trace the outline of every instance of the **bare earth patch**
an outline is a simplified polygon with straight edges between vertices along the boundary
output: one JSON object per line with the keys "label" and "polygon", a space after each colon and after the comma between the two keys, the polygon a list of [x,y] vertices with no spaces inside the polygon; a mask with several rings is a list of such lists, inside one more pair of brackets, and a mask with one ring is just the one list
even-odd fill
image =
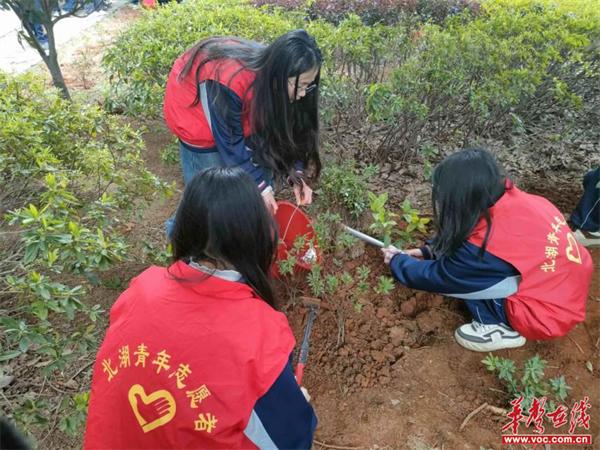
{"label": "bare earth patch", "polygon": [[[397,285],[390,295],[369,294],[368,298],[361,299],[362,309],[356,308],[343,292],[326,298],[315,323],[304,381],[312,397],[319,419],[315,448],[362,448],[459,449],[500,448],[501,428],[509,419],[485,409],[473,417],[461,431],[460,426],[469,414],[484,403],[502,408],[506,408],[506,398],[494,376],[486,372],[481,360],[485,355],[467,351],[458,346],[453,339],[454,329],[467,320],[467,314],[456,300],[409,290]],[[513,359],[519,364],[537,353],[548,362],[547,376],[565,375],[568,384],[573,387],[569,397],[571,404],[587,395],[595,408],[600,403],[600,282],[596,275],[590,294],[586,322],[576,327],[567,337],[549,342],[530,342],[523,348],[499,352],[500,356]],[[127,263],[102,276],[106,280],[118,277],[120,283],[115,289],[95,288],[88,300],[91,304],[99,303],[108,310],[128,281],[145,267],[142,242],[147,241],[158,247],[165,245],[163,223],[173,212],[177,204],[177,196],[166,201],[157,200],[125,226],[124,230],[131,239],[133,262]],[[96,37],[75,52],[63,67],[67,83],[73,91],[90,91],[96,96],[103,77],[100,67],[101,56],[116,34],[139,16],[141,11],[123,7]],[[424,212],[428,211],[429,187],[420,164],[414,162],[400,165],[390,164],[374,182],[377,191],[389,190],[393,206],[407,197]],[[580,194],[580,179],[569,178],[559,169],[526,180],[526,189],[545,195],[567,213]],[[173,141],[161,120],[145,122],[146,159],[149,169],[182,188],[179,165],[167,165],[160,157],[161,151]],[[301,340],[307,311],[298,300],[288,296],[289,289],[280,284],[278,289],[285,303],[282,309],[286,312],[297,339]],[[388,272],[376,250],[368,249],[361,257],[343,260],[344,269],[352,269],[363,263],[371,268],[371,279]],[[78,447],[80,440],[66,441],[57,431],[47,442],[50,448]],[[73,386],[73,392],[89,388],[91,369],[86,369],[76,378],[78,386]],[[600,423],[592,409],[591,433],[595,442],[600,442]],[[592,251],[597,275],[600,265],[600,248]],[[333,264],[329,255],[323,265]],[[302,287],[304,281],[300,278],[296,283]],[[594,370],[585,369],[588,361]],[[143,125],[132,119],[133,126]]]}

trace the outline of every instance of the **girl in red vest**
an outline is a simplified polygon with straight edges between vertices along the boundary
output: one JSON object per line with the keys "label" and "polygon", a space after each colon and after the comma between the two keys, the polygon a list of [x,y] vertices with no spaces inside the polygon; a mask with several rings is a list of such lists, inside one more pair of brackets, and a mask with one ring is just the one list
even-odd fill
{"label": "girl in red vest", "polygon": [[295,381],[289,358],[296,342],[285,316],[273,308],[275,296],[268,278],[277,242],[276,229],[253,180],[239,168],[211,168],[199,174],[187,185],[177,212],[172,238],[174,262],[169,268],[152,266],[133,280],[111,309],[109,327],[95,361],[84,449],[155,449],[266,448],[307,449],[311,447],[316,420],[313,410]]}
{"label": "girl in red vest", "polygon": [[[218,166],[234,166],[243,168],[255,181],[268,208],[274,213],[277,208],[272,186],[273,176],[279,175],[292,183],[298,204],[311,204],[312,192],[304,177],[304,168],[310,166],[317,177],[321,167],[318,149],[318,90],[322,57],[314,39],[303,30],[296,30],[284,34],[268,46],[234,37],[216,37],[201,41],[176,60],[168,78],[164,102],[164,117],[169,128],[179,139],[180,156],[185,184],[189,182],[195,173],[204,168]],[[172,227],[172,222],[167,224],[167,231]]]}
{"label": "girl in red vest", "polygon": [[490,153],[480,149],[466,149],[449,156],[436,167],[433,174],[432,202],[437,234],[426,246],[404,252],[393,247],[383,248],[384,258],[397,280],[408,287],[441,293],[447,296],[463,299],[473,318],[471,323],[460,326],[455,332],[456,341],[467,349],[484,352],[523,346],[528,339],[549,339],[565,335],[576,324],[584,320],[586,302],[593,266],[591,259],[585,248],[578,243],[559,210],[547,200],[521,191],[507,179]]}

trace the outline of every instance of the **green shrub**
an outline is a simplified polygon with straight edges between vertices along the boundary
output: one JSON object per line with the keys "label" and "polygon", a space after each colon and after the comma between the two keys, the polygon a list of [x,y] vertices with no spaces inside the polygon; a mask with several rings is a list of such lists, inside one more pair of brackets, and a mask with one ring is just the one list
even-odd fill
{"label": "green shrub", "polygon": [[365,26],[357,15],[351,15],[336,26],[321,20],[305,22],[300,15],[279,10],[260,10],[233,0],[197,0],[179,4],[173,3],[146,15],[118,38],[114,46],[104,55],[103,64],[109,75],[110,81],[106,102],[107,109],[131,114],[156,116],[160,114],[167,77],[176,58],[201,39],[217,35],[233,35],[268,43],[289,30],[303,27],[314,36],[324,55],[324,66],[323,77],[333,76],[342,77],[355,84],[359,82],[357,94],[362,107],[364,100],[362,92],[364,85],[382,79],[386,71],[397,66],[406,54],[407,32],[403,26]]}
{"label": "green shrub", "polygon": [[306,24],[307,31],[313,35],[324,54],[326,74],[333,74],[346,77],[356,82],[365,83],[371,83],[382,79],[387,71],[400,65],[406,54],[409,32],[403,24],[389,26],[378,24],[371,26],[364,25],[357,15],[351,14],[336,26],[330,24],[323,21],[313,21]]}
{"label": "green shrub", "polygon": [[253,0],[253,4],[260,6],[278,7],[288,10],[300,11],[313,19],[322,19],[335,24],[339,23],[352,13],[359,16],[362,22],[368,25],[373,25],[378,23],[395,24],[407,16],[414,16],[424,21],[428,20],[441,24],[447,16],[458,13],[467,8],[477,12],[479,6],[478,2],[466,0]]}
{"label": "green shrub", "polygon": [[[330,252],[335,249],[336,241],[337,240],[341,222],[341,215],[326,210],[318,215],[314,216],[313,224],[317,240],[320,250],[324,253]],[[311,206],[311,211],[315,211],[315,207]]]}
{"label": "green shrub", "polygon": [[[321,109],[324,125],[332,127],[337,142],[344,142],[343,130],[347,127],[355,129],[364,129],[367,122],[367,114],[365,109],[368,87],[372,82],[382,81],[390,70],[400,66],[408,55],[407,51],[410,47],[409,29],[403,25],[386,26],[382,25],[365,26],[357,15],[350,15],[337,26],[319,20],[310,22],[305,27],[314,36],[324,55],[324,66],[320,91],[321,97]],[[369,132],[363,132],[364,143],[369,141]]]}
{"label": "green shrub", "polygon": [[399,239],[396,243],[396,246],[400,248],[405,248],[409,245],[414,245],[416,240],[415,234],[418,233],[422,236],[427,233],[427,224],[432,220],[428,218],[421,217],[421,216],[418,210],[412,207],[411,202],[406,198],[401,205],[402,213],[400,217],[403,223],[403,228],[399,230]]}
{"label": "green shrub", "polygon": [[[393,245],[400,249],[404,249],[415,243],[417,232],[423,235],[427,233],[427,225],[431,219],[421,217],[418,210],[414,209],[408,199],[404,200],[401,205],[402,212],[401,216],[387,209],[386,205],[388,198],[387,192],[377,195],[368,191],[371,213],[373,221],[369,228],[374,231],[374,235],[382,240],[385,246]],[[400,223],[395,220],[397,217],[400,221]]]}
{"label": "green shrub", "polygon": [[[64,101],[56,90],[47,88],[43,81],[30,75],[12,77],[0,72],[0,202],[7,210],[1,227],[8,232],[0,234],[0,271],[3,275],[0,292],[3,309],[0,313],[0,361],[10,364],[12,375],[20,379],[21,386],[45,377],[52,382],[61,381],[76,361],[89,357],[98,345],[95,324],[101,312],[99,306],[86,303],[85,298],[90,286],[99,282],[98,274],[126,258],[128,249],[124,239],[117,231],[124,212],[137,210],[158,191],[167,193],[168,187],[145,169],[141,156],[142,142],[139,134],[98,108]],[[50,409],[42,407],[46,401],[37,397],[38,388],[32,394],[13,403],[15,409],[2,405],[27,432],[35,431],[50,420]],[[74,433],[81,423],[85,400],[83,395],[52,409],[60,412],[61,428]],[[38,360],[36,367],[25,367],[24,360]],[[70,411],[68,405],[73,405],[78,410]],[[28,372],[24,378],[21,369]]]}
{"label": "green shrub", "polygon": [[193,0],[180,4],[173,2],[145,15],[118,38],[113,47],[108,50],[103,59],[103,65],[111,78],[106,104],[110,110],[123,111],[130,114],[155,116],[160,114],[167,77],[176,58],[198,41],[211,36],[224,35],[238,36],[263,42],[269,42],[280,35],[292,29],[301,27],[301,23],[289,14],[285,17],[279,13],[268,14],[235,0]]}
{"label": "green shrub", "polygon": [[370,178],[377,173],[377,168],[372,165],[361,170],[357,168],[353,160],[349,160],[340,165],[330,163],[326,165],[323,171],[321,180],[318,191],[320,198],[320,206],[331,211],[339,210],[342,205],[342,209],[340,212],[357,219],[365,212],[368,207],[368,189]]}
{"label": "green shrub", "polygon": [[577,112],[585,98],[581,92],[587,88],[575,87],[585,79],[588,91],[597,82],[599,48],[591,44],[600,38],[600,10],[593,7],[594,0],[583,0],[558,3],[544,0],[489,0],[483,4],[481,15],[472,20],[467,12],[447,20],[445,29],[435,25],[424,26],[420,39],[415,40],[412,54],[401,67],[392,72],[389,81],[371,85],[368,104],[372,120],[387,123],[387,132],[379,144],[383,149],[400,151],[414,148],[425,134],[439,139],[455,135],[467,141],[473,134],[503,136],[516,123],[532,123],[544,114],[568,115]]}
{"label": "green shrub", "polygon": [[467,10],[472,13],[478,13],[480,9],[480,4],[478,1],[466,0],[418,0],[417,4],[415,8],[417,16],[423,21],[426,21],[438,24],[443,24],[448,17],[458,14],[465,10]]}
{"label": "green shrub", "polygon": [[253,0],[252,3],[257,6],[277,7],[286,10],[300,11],[311,19],[321,19],[337,25],[351,14],[359,16],[362,22],[368,25],[380,23],[394,24],[405,15],[415,13],[417,0],[294,0]]}
{"label": "green shrub", "polygon": [[397,222],[394,220],[398,215],[390,211],[385,206],[388,199],[388,194],[387,192],[377,195],[368,191],[368,195],[373,222],[370,226],[369,229],[374,231],[376,236],[380,237],[386,247],[392,244],[392,239]]}

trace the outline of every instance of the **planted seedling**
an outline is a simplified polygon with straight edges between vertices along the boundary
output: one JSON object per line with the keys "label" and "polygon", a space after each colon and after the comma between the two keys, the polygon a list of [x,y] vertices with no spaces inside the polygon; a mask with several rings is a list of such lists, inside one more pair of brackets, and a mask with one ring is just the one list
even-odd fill
{"label": "planted seedling", "polygon": [[324,281],[322,277],[322,267],[318,264],[314,264],[311,269],[308,275],[307,280],[312,292],[312,296],[317,298],[321,298],[325,291],[325,285]]}
{"label": "planted seedling", "polygon": [[551,409],[555,409],[554,399],[562,402],[567,399],[568,392],[571,388],[567,384],[564,376],[548,379],[545,378],[545,370],[547,362],[536,355],[525,362],[521,375],[519,375],[517,368],[513,360],[507,359],[490,354],[481,361],[489,371],[496,373],[498,378],[505,386],[509,401],[516,398],[523,397],[523,401],[521,406],[525,412],[530,408],[534,398],[548,397],[548,404]]}
{"label": "planted seedling", "polygon": [[412,207],[411,202],[406,198],[401,205],[402,211],[401,219],[407,224],[405,228],[399,231],[400,241],[397,245],[398,248],[404,248],[406,245],[415,241],[415,231],[424,234],[427,232],[427,225],[431,219],[421,217],[418,210]]}
{"label": "planted seedling", "polygon": [[381,236],[385,246],[391,245],[393,236],[397,223],[394,219],[397,215],[389,211],[385,206],[388,200],[388,192],[378,195],[371,192],[368,193],[373,221],[369,228],[374,231],[377,235]]}
{"label": "planted seedling", "polygon": [[393,290],[394,286],[394,282],[393,278],[386,276],[380,276],[378,279],[378,283],[375,289],[375,293],[387,295]]}

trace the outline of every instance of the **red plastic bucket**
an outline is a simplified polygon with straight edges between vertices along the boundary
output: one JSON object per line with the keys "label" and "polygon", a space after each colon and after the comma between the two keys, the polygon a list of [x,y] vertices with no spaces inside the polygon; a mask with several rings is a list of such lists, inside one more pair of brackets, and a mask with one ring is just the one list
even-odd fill
{"label": "red plastic bucket", "polygon": [[294,246],[297,238],[303,236],[305,240],[304,247],[296,254],[295,272],[307,271],[311,269],[312,265],[321,261],[321,256],[316,239],[316,235],[310,219],[298,206],[286,201],[278,201],[278,209],[275,218],[278,226],[279,238],[279,243],[277,253],[277,260],[273,267],[273,272],[276,277],[280,276],[279,268],[277,261],[282,261],[287,259]]}

